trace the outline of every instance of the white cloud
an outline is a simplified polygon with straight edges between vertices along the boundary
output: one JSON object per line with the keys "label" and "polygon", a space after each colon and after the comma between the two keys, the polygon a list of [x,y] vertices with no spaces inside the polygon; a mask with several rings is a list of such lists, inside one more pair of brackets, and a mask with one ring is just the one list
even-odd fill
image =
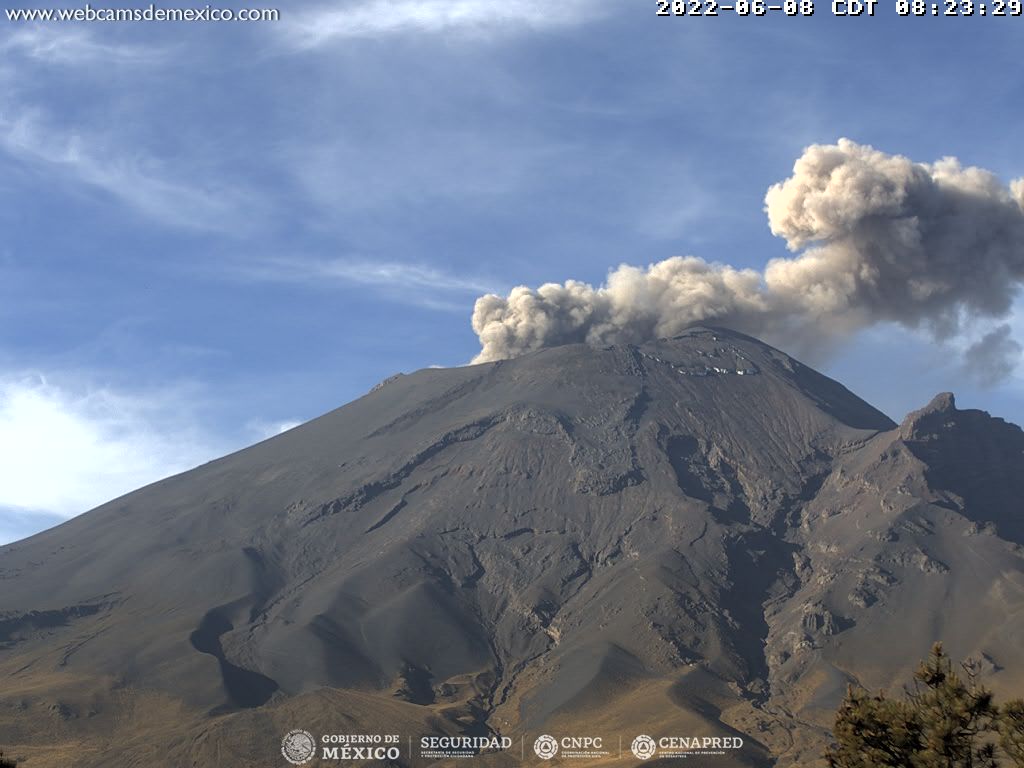
{"label": "white cloud", "polygon": [[107,389],[58,386],[38,375],[0,378],[0,507],[8,516],[37,514],[70,517],[144,485],[195,466],[224,452],[219,442],[193,425],[186,393],[171,391],[128,394]]}
{"label": "white cloud", "polygon": [[602,15],[611,3],[605,0],[600,5],[579,0],[502,0],[498,2],[491,0],[364,0],[341,7],[321,7],[294,16],[292,22],[281,26],[294,46],[301,48],[312,48],[337,40],[351,38],[372,38],[398,34],[456,32],[485,36],[491,36],[528,29],[537,29],[591,22],[598,15]]}
{"label": "white cloud", "polygon": [[241,210],[251,208],[252,202],[236,191],[218,184],[202,185],[177,180],[161,161],[106,137],[76,131],[64,132],[48,124],[38,111],[24,111],[16,117],[10,117],[10,105],[0,109],[0,149],[9,154],[14,161],[26,164],[39,172],[99,189],[146,216],[172,226],[195,230],[232,231],[236,228]]}

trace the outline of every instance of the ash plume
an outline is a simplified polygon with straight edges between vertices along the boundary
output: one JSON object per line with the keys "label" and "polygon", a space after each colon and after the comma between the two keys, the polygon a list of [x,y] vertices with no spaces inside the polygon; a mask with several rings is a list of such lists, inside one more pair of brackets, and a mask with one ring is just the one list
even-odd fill
{"label": "ash plume", "polygon": [[[690,256],[670,258],[644,267],[622,265],[610,272],[605,285],[596,288],[578,281],[514,288],[507,296],[487,295],[477,299],[471,323],[483,346],[474,363],[509,358],[545,347],[578,342],[596,345],[637,342],[674,335],[698,321],[716,324],[758,336],[815,358],[859,330],[884,321],[926,330],[939,341],[962,335],[966,320],[1006,317],[1024,276],[1024,178],[1005,185],[994,173],[946,158],[927,165],[842,138],[834,145],[810,145],[796,162],[791,177],[769,188],[764,201],[770,227],[795,255],[768,261],[763,271],[739,269]],[[1020,349],[1004,325],[971,347],[977,362],[984,361],[986,378],[1008,374]]]}
{"label": "ash plume", "polygon": [[1019,362],[1024,349],[1011,335],[1010,325],[1003,324],[985,335],[966,350],[964,354],[964,366],[968,374],[983,386],[992,386],[1008,376]]}

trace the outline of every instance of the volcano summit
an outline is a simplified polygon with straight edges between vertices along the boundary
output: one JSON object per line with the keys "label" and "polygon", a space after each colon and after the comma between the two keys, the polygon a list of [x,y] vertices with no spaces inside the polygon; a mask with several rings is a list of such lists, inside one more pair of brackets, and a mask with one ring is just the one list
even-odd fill
{"label": "volcano summit", "polygon": [[898,425],[844,388],[760,341],[730,331],[698,327],[672,339],[631,346],[550,348],[507,361],[393,377],[353,403],[268,441],[127,495],[37,536],[0,549],[0,745],[30,768],[52,766],[281,766],[281,738],[285,733],[401,735],[401,765],[434,763],[410,753],[421,735],[511,738],[516,748],[475,758],[487,765],[543,764],[529,747],[540,734],[604,736],[607,765],[637,765],[628,745],[641,734],[743,745],[688,765],[812,765],[820,756],[833,713],[849,681],[876,688],[903,683],[934,640],[944,640],[952,656],[981,658],[984,681],[998,692],[1024,688],[1024,432],[981,411],[957,411],[952,395],[942,395]]}

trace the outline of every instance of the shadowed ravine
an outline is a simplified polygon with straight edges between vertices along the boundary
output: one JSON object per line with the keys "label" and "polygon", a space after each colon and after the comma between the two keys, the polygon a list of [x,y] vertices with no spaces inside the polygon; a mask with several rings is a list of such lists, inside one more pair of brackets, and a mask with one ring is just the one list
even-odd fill
{"label": "shadowed ravine", "polygon": [[190,642],[197,651],[214,656],[218,660],[223,684],[231,706],[245,708],[259,707],[268,701],[278,687],[275,681],[261,674],[238,667],[225,659],[219,636],[233,630],[233,625],[216,610],[204,616],[199,628],[190,635]]}

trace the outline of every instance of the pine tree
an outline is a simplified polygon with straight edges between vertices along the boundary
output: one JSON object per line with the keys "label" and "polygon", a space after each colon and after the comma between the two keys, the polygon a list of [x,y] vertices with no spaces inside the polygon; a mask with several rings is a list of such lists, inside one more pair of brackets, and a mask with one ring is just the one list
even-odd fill
{"label": "pine tree", "polygon": [[912,756],[918,752],[921,741],[921,725],[913,709],[906,703],[886,698],[884,694],[872,695],[851,686],[837,714],[834,734],[838,744],[825,755],[831,768],[905,768],[911,765]]}
{"label": "pine tree", "polygon": [[944,652],[941,643],[933,646],[930,657],[920,665],[915,675],[915,686],[908,696],[910,705],[917,714],[922,726],[922,748],[912,764],[916,768],[997,768],[994,741],[998,734],[998,709],[994,703],[992,693],[977,682],[977,667],[969,662],[962,665],[964,679],[954,670],[952,662]]}
{"label": "pine tree", "polygon": [[999,726],[1000,736],[1000,744],[1005,754],[1013,761],[1015,766],[1024,766],[1024,700],[1019,699],[1008,702],[1002,709]]}
{"label": "pine tree", "polygon": [[835,745],[826,751],[826,761],[833,768],[1024,768],[1024,701],[1012,701],[1001,710],[994,701],[992,692],[979,684],[977,666],[968,662],[957,671],[939,643],[915,673],[914,686],[902,700],[891,699],[882,694],[873,695],[851,686],[836,716],[834,731]]}

